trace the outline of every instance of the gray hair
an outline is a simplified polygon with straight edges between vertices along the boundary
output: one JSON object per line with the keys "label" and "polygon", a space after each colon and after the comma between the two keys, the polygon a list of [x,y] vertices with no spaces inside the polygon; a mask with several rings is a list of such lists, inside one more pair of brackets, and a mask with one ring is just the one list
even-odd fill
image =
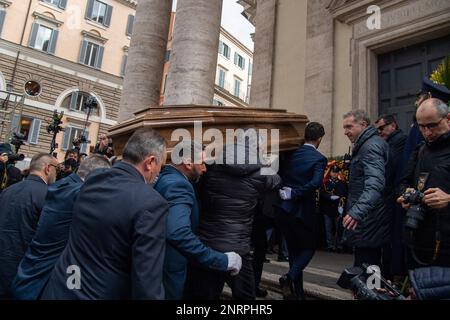
{"label": "gray hair", "polygon": [[450,107],[441,100],[436,98],[430,98],[423,102],[423,106],[426,102],[426,105],[431,107],[435,108],[435,109],[440,117],[445,118],[443,117],[447,117],[450,111]]}
{"label": "gray hair", "polygon": [[345,119],[353,116],[354,117],[354,121],[361,124],[362,122],[366,122],[368,126],[369,126],[371,122],[369,117],[366,112],[366,111],[359,109],[355,110],[353,110],[348,112],[344,114],[343,118]]}
{"label": "gray hair", "polygon": [[51,164],[53,158],[51,155],[44,153],[39,153],[39,154],[34,155],[30,163],[30,169],[29,167],[30,172],[39,172],[43,170],[47,165]]}
{"label": "gray hair", "polygon": [[125,146],[123,153],[123,159],[135,165],[140,163],[147,157],[151,155],[156,157],[158,164],[162,159],[165,151],[166,145],[166,141],[159,133],[154,130],[150,128],[142,128],[134,132],[134,133],[129,139]]}
{"label": "gray hair", "polygon": [[97,154],[93,154],[84,159],[81,163],[78,169],[77,173],[80,177],[84,179],[90,172],[96,169],[103,168],[110,168],[111,166],[110,162],[103,156]]}

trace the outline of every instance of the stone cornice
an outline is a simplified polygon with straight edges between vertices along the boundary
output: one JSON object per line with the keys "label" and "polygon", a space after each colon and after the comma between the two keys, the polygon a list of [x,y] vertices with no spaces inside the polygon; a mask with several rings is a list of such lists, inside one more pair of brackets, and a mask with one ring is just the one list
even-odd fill
{"label": "stone cornice", "polygon": [[378,5],[382,10],[387,8],[398,4],[406,0],[332,0],[327,7],[328,11],[332,14],[333,18],[339,21],[344,23],[351,24],[359,20],[364,18],[368,16],[367,8],[372,5]]}
{"label": "stone cornice", "polygon": [[10,1],[4,0],[0,0],[0,5],[4,7],[7,7],[11,5],[13,3]]}
{"label": "stone cornice", "polygon": [[248,21],[254,25],[255,25],[256,11],[257,4],[257,0],[238,0],[237,3],[243,6],[244,10],[242,13],[242,14]]}
{"label": "stone cornice", "polygon": [[133,9],[136,9],[137,7],[138,1],[136,0],[115,0],[115,1],[120,3]]}
{"label": "stone cornice", "polygon": [[88,37],[96,40],[104,44],[105,43],[109,40],[108,39],[100,36],[94,33],[89,31],[84,30],[80,33],[85,37]]}
{"label": "stone cornice", "polygon": [[36,19],[40,19],[52,24],[57,25],[55,26],[60,27],[64,22],[53,18],[37,12],[36,11],[32,14]]}

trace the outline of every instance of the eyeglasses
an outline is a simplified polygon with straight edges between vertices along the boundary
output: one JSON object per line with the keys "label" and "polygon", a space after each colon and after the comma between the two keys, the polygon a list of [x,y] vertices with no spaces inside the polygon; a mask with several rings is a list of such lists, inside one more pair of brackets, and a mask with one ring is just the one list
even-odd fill
{"label": "eyeglasses", "polygon": [[377,129],[380,134],[386,127],[392,123],[393,122],[388,122],[390,123],[385,123],[385,124],[378,127]]}
{"label": "eyeglasses", "polygon": [[426,129],[431,130],[435,128],[445,119],[447,118],[441,118],[438,122],[426,124],[418,124],[420,128],[421,129],[423,129],[428,128]]}

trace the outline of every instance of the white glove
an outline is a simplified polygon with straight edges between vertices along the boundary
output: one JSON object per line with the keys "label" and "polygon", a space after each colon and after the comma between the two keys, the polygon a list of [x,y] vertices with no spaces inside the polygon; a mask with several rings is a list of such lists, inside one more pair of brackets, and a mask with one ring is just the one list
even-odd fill
{"label": "white glove", "polygon": [[288,187],[283,187],[283,188],[279,190],[279,194],[281,199],[285,200],[289,200],[291,199],[292,189]]}
{"label": "white glove", "polygon": [[228,260],[228,264],[227,271],[231,271],[231,273],[229,273],[233,276],[236,276],[239,272],[242,266],[242,261],[241,256],[234,252],[228,252],[224,254],[227,256]]}
{"label": "white glove", "polygon": [[334,201],[334,200],[338,200],[340,197],[336,195],[332,195],[331,197],[330,195],[330,199]]}

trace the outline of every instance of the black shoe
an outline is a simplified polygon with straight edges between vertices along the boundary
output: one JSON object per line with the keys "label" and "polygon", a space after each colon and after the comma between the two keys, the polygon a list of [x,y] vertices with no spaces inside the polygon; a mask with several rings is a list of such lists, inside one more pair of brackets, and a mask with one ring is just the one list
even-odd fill
{"label": "black shoe", "polygon": [[279,284],[280,284],[284,300],[296,300],[296,297],[292,280],[291,281],[290,277],[286,274],[279,278]]}
{"label": "black shoe", "polygon": [[280,262],[287,262],[290,260],[285,256],[278,256],[277,261]]}
{"label": "black shoe", "polygon": [[256,288],[256,297],[260,298],[264,298],[268,295],[268,291],[264,289]]}

